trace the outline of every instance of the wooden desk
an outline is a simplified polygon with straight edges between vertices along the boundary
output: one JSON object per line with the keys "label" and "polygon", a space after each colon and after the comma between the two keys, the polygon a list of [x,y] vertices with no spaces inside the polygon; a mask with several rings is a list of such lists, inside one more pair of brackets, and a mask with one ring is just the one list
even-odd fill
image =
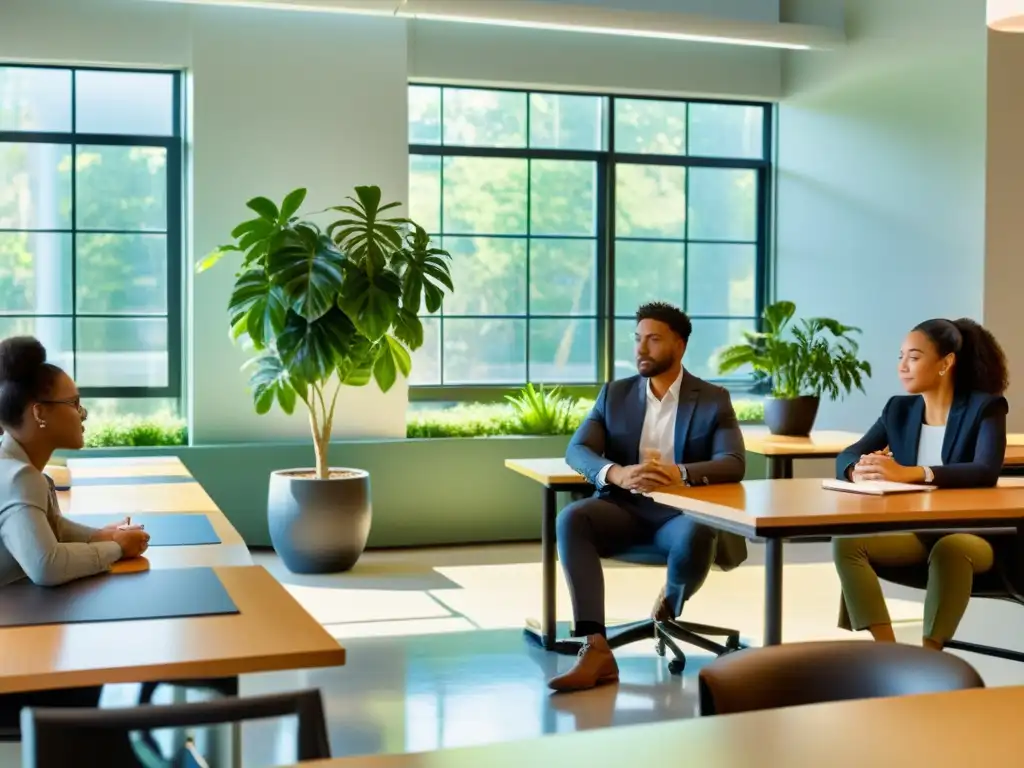
{"label": "wooden desk", "polygon": [[[584,490],[588,487],[587,481],[560,458],[545,459],[511,459],[504,461],[507,468],[541,484],[543,497],[541,536],[542,564],[542,614],[538,627],[529,621],[525,630],[526,638],[546,649],[574,655],[579,647],[575,643],[557,640],[556,619],[556,570],[557,564],[555,522],[557,511],[557,493]],[[832,431],[821,431],[804,438],[772,436],[766,427],[744,426],[742,430],[747,451],[765,456],[770,477],[787,478],[792,476],[794,459],[828,458],[836,456],[862,436],[856,433]]]}
{"label": "wooden desk", "polygon": [[1019,714],[1024,704],[1024,687],[1004,687],[882,699],[847,701],[642,725],[607,728],[508,743],[414,754],[359,757],[302,763],[302,768],[520,768],[524,766],[585,766],[595,768],[665,764],[667,755],[685,756],[685,762],[703,768],[745,768],[749,766],[788,768],[862,768],[866,766],[927,766],[931,768],[961,768],[968,765],[1006,766],[1020,763]]}
{"label": "wooden desk", "polygon": [[831,491],[821,488],[821,479],[760,480],[710,486],[666,489],[648,494],[655,502],[674,507],[715,528],[766,541],[765,618],[765,645],[781,643],[782,604],[783,540],[795,538],[873,533],[897,530],[918,530],[1013,527],[1024,521],[1024,485],[1018,479],[1008,478],[1000,481],[1000,487],[984,489],[941,489],[929,492],[875,496]]}
{"label": "wooden desk", "polygon": [[742,426],[742,431],[746,450],[751,453],[762,455],[766,458],[769,479],[793,478],[793,460],[798,459],[816,459],[835,458],[843,451],[862,437],[859,433],[839,431],[813,431],[809,437],[792,437],[772,435],[766,426]]}
{"label": "wooden desk", "polygon": [[105,459],[69,459],[67,465],[74,483],[74,478],[112,478],[166,476],[191,476],[188,470],[178,457],[146,457],[152,460],[140,463],[138,459],[130,461],[122,460],[113,461]]}
{"label": "wooden desk", "polygon": [[233,677],[245,673],[344,665],[346,651],[262,566],[214,568],[240,612],[233,615],[19,627],[0,629],[0,693],[19,692],[101,684]]}
{"label": "wooden desk", "polygon": [[[72,490],[57,493],[62,513],[80,516],[104,516],[145,513],[205,514],[222,542],[218,544],[171,547],[162,546],[149,548],[145,554],[151,568],[252,565],[252,557],[243,539],[199,483],[144,484],[136,485],[92,485],[75,487],[72,479]],[[69,462],[74,477],[119,477],[132,476],[136,473],[147,476],[177,474],[189,475],[187,469],[176,457],[153,457],[162,460],[139,463],[116,464],[104,459],[82,459]]]}

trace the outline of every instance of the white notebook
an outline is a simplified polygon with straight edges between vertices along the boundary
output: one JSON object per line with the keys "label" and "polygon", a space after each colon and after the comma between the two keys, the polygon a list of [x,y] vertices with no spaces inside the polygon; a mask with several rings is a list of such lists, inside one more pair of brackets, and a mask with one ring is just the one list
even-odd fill
{"label": "white notebook", "polygon": [[822,479],[822,488],[839,491],[872,495],[883,495],[899,493],[928,492],[935,490],[934,486],[883,481],[868,481],[856,483],[835,479]]}

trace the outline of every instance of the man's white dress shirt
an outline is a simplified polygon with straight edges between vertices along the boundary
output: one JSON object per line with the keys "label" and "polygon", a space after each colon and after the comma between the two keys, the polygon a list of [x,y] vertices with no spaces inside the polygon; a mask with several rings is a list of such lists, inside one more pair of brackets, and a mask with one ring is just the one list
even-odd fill
{"label": "man's white dress shirt", "polygon": [[[670,465],[675,463],[675,426],[678,409],[680,388],[684,373],[682,366],[678,375],[660,401],[653,392],[650,378],[646,382],[645,413],[639,446],[639,459],[642,464],[647,450],[658,450],[661,456],[661,463]],[[606,485],[606,476],[613,463],[609,462],[598,472],[596,487],[600,488]]]}

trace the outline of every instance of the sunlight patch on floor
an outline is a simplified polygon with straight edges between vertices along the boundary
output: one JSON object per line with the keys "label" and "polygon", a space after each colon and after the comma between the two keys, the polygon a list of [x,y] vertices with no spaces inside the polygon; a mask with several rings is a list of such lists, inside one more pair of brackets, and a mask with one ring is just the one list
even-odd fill
{"label": "sunlight patch on floor", "polygon": [[423,591],[374,589],[368,590],[333,588],[329,586],[308,586],[285,584],[287,590],[316,620],[325,625],[376,621],[420,619],[448,617],[452,614]]}
{"label": "sunlight patch on floor", "polygon": [[375,621],[325,625],[325,629],[336,639],[344,639],[378,637],[407,637],[471,631],[477,629],[468,619],[458,617],[431,619],[407,619],[391,621]]}
{"label": "sunlight patch on floor", "polygon": [[[423,590],[417,591],[408,566],[394,569],[403,589],[351,589],[359,580],[341,574],[313,585],[285,584],[286,588],[318,621],[327,626],[335,637],[407,636],[488,629],[520,629],[528,618],[540,619],[542,570],[539,562],[501,563],[475,565],[440,565],[422,570]],[[783,628],[785,641],[852,637],[836,626],[840,592],[838,578],[832,563],[788,564],[784,570]],[[686,606],[684,617],[698,622],[738,628],[745,642],[758,644],[763,633],[763,595],[765,571],[761,565],[743,566],[727,573],[713,570],[703,587]],[[611,624],[641,619],[648,615],[664,578],[664,570],[609,562],[605,568],[607,620]],[[918,601],[887,599],[893,621],[911,635],[922,620],[922,606]],[[572,619],[571,604],[562,571],[557,572],[557,619],[563,623]],[[389,568],[379,563],[374,568],[375,581],[386,588]],[[438,589],[437,583],[457,585]]]}

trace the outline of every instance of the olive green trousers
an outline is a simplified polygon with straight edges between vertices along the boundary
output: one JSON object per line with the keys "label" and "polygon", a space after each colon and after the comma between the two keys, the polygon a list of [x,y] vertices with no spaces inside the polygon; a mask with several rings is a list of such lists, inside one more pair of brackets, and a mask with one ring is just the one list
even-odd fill
{"label": "olive green trousers", "polygon": [[840,579],[846,611],[849,617],[849,628],[860,630],[891,623],[879,580],[873,566],[892,567],[926,565],[928,573],[924,617],[923,637],[942,645],[953,637],[968,605],[975,574],[985,573],[994,566],[994,553],[991,545],[980,537],[965,533],[956,533],[943,536],[930,547],[915,534],[901,533],[858,537],[840,537],[833,539],[833,557]]}

